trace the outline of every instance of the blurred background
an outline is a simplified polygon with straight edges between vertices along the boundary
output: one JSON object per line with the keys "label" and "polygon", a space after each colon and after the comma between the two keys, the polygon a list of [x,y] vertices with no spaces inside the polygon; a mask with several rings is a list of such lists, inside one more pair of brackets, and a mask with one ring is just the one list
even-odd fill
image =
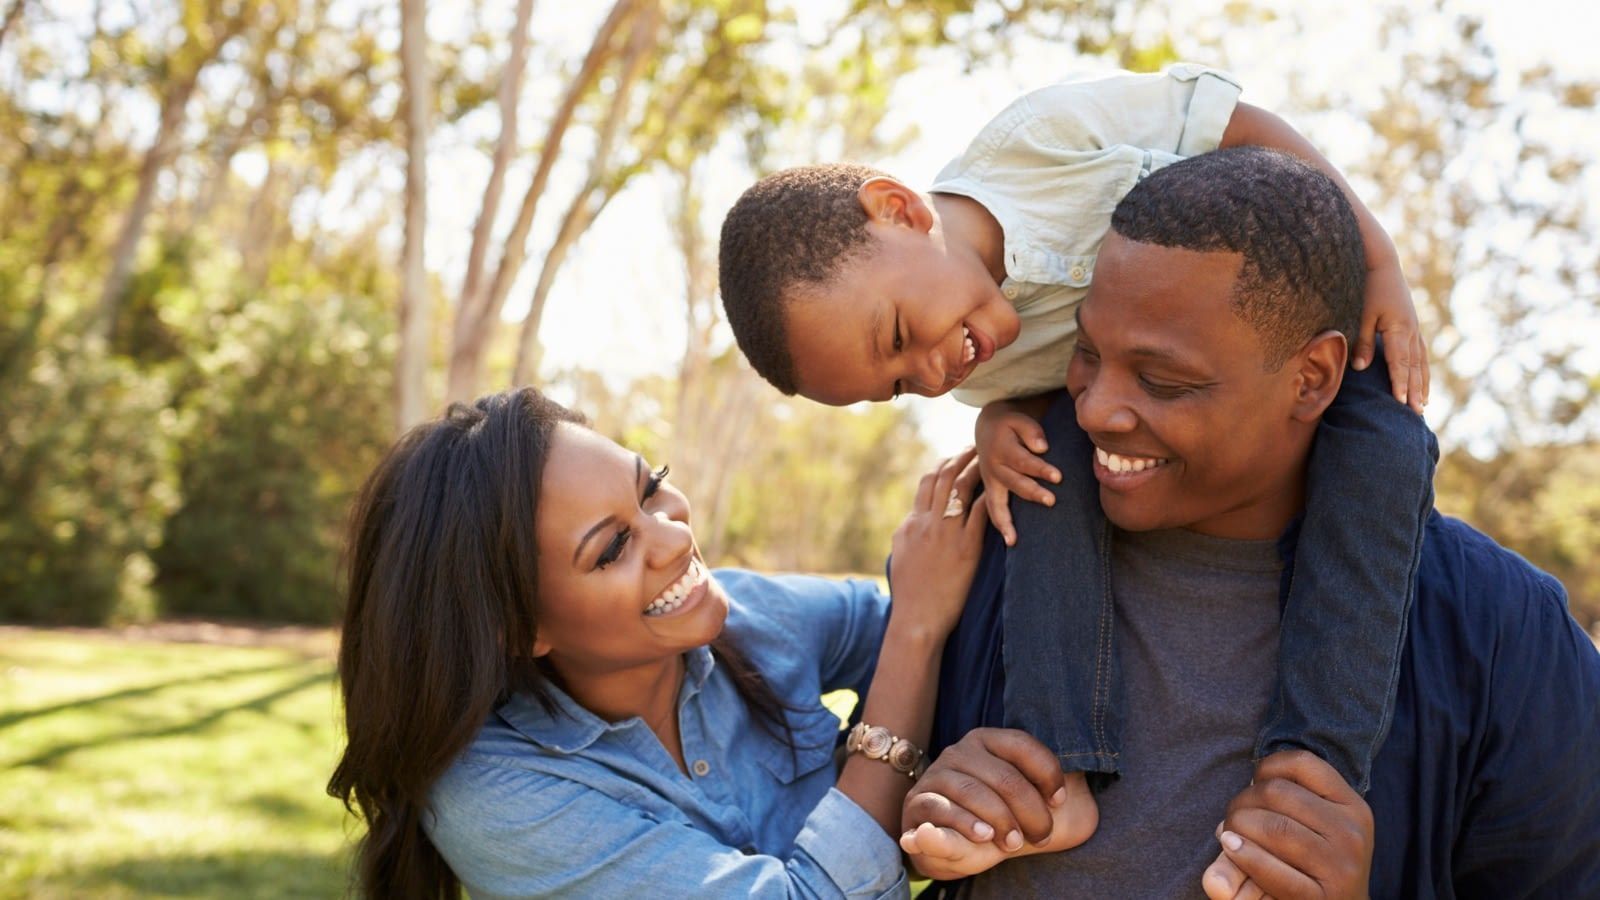
{"label": "blurred background", "polygon": [[340,894],[349,822],[321,790],[338,750],[331,668],[341,530],[351,493],[399,430],[476,394],[534,382],[655,463],[667,462],[696,507],[696,537],[714,563],[827,572],[877,572],[922,466],[969,441],[972,412],[944,399],[835,410],[784,399],[749,372],[720,316],[715,255],[720,215],[756,176],[796,162],[866,161],[920,186],[1015,94],[1076,73],[1197,61],[1233,70],[1251,102],[1282,113],[1342,168],[1397,241],[1430,344],[1434,377],[1428,417],[1442,443],[1437,502],[1562,579],[1584,627],[1600,624],[1600,66],[1600,12],[1577,0],[1327,3],[1262,0],[614,0],[0,0],[0,623],[0,736],[0,896],[268,896]]}

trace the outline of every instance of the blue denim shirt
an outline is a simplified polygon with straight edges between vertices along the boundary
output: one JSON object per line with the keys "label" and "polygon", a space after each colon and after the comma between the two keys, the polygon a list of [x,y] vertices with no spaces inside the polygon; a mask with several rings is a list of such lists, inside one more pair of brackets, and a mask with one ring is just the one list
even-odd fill
{"label": "blue denim shirt", "polygon": [[[1600,653],[1567,611],[1565,592],[1559,582],[1458,520],[1433,513],[1426,523],[1414,603],[1401,659],[1393,725],[1375,760],[1367,799],[1377,827],[1369,893],[1375,898],[1600,898]],[[1003,720],[1004,663],[1001,630],[1005,546],[991,528],[963,617],[946,644],[931,751],[936,752],[977,726],[999,726]],[[1292,557],[1298,526],[1281,541],[1285,556]],[[945,895],[945,885],[923,897]]]}
{"label": "blue denim shirt", "polygon": [[834,788],[833,752],[841,723],[818,699],[826,691],[863,686],[870,678],[887,620],[888,601],[872,583],[720,570],[714,574],[731,598],[726,631],[789,709],[797,747],[794,752],[760,728],[707,647],[691,652],[678,706],[682,746],[689,773],[684,774],[641,718],[609,724],[554,690],[560,714],[552,717],[532,698],[518,695],[503,705],[434,787],[425,826],[430,838],[473,897],[691,897],[907,897],[908,883],[897,845],[862,809]]}

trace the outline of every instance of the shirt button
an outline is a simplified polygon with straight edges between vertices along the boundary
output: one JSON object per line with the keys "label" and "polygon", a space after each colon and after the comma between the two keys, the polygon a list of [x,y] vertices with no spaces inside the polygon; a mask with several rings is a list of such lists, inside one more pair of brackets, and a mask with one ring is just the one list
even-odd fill
{"label": "shirt button", "polygon": [[1015,299],[1018,293],[1017,288],[1013,285],[1008,285],[1003,288],[1003,294],[1008,300]]}
{"label": "shirt button", "polygon": [[1069,274],[1074,281],[1080,281],[1084,279],[1087,273],[1085,267],[1080,264],[1072,267]]}
{"label": "shirt button", "polygon": [[707,761],[701,759],[693,762],[692,766],[692,770],[695,775],[699,777],[704,777],[709,773],[710,767]]}

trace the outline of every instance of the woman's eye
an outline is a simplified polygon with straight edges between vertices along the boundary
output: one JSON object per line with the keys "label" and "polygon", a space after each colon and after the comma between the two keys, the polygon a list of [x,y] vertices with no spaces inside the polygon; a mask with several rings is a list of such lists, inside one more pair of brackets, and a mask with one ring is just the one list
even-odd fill
{"label": "woman's eye", "polygon": [[670,466],[664,464],[652,473],[647,481],[642,494],[641,503],[649,499],[657,493],[661,485],[670,473]]}
{"label": "woman's eye", "polygon": [[619,559],[623,550],[631,536],[631,531],[628,527],[619,530],[597,559],[596,568],[602,570]]}

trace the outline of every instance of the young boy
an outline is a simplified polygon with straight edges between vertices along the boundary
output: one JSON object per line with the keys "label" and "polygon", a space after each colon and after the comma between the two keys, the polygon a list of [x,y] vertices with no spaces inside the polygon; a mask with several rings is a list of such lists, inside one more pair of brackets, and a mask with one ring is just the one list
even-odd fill
{"label": "young boy", "polygon": [[[914,393],[933,396],[953,391],[961,401],[982,406],[977,441],[991,517],[1009,545],[1017,544],[1007,504],[1009,492],[1047,504],[1056,498],[1031,478],[1044,478],[1084,526],[1049,540],[1050,570],[1070,573],[1064,584],[1008,577],[1002,634],[1006,659],[1051,660],[1051,664],[1008,667],[1004,698],[1007,721],[1054,748],[1065,771],[1116,774],[1120,740],[1115,673],[1090,671],[1098,642],[1109,640],[1110,589],[1094,535],[1104,534],[1095,479],[1083,462],[1117,473],[1151,464],[1096,449],[1080,431],[1069,446],[1046,447],[1037,418],[1063,384],[1075,341],[1075,317],[1116,203],[1142,176],[1177,159],[1226,146],[1261,145],[1291,152],[1347,184],[1307,142],[1274,115],[1238,102],[1239,87],[1224,73],[1186,64],[1156,75],[1123,75],[1049,87],[1022,97],[990,122],[923,195],[872,169],[845,164],[778,172],[749,189],[727,216],[721,236],[721,289],[737,342],[758,372],[782,391],[837,405]],[[1354,195],[1369,267],[1361,334],[1352,356],[1355,370],[1324,420],[1309,472],[1310,491],[1281,630],[1284,666],[1254,757],[1293,747],[1311,748],[1362,792],[1393,712],[1394,685],[1437,449],[1419,414],[1427,392],[1427,374],[1414,311],[1390,240]],[[1387,342],[1389,387],[1379,366],[1375,332]],[[1030,552],[1026,541],[1009,555],[1008,570],[1019,562]]]}

